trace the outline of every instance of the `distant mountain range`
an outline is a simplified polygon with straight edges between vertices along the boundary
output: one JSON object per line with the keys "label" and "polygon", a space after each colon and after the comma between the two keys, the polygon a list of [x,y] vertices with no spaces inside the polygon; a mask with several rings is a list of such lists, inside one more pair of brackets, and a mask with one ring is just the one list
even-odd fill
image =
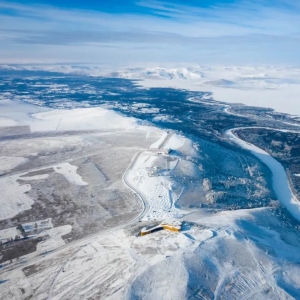
{"label": "distant mountain range", "polygon": [[197,91],[207,91],[212,92],[215,100],[233,103],[242,103],[248,105],[272,108],[280,112],[289,113],[295,115],[300,115],[299,92],[300,94],[300,67],[251,66],[205,66],[175,67],[139,67],[117,68],[113,67],[109,68],[95,65],[56,65],[0,65],[0,72],[19,71],[39,71],[50,72],[98,77],[108,77],[140,80],[140,85],[149,88],[153,87],[172,88],[176,88]]}

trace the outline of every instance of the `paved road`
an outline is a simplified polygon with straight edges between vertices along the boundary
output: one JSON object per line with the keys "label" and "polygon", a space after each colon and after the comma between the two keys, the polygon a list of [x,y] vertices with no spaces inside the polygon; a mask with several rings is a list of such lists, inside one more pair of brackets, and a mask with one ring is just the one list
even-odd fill
{"label": "paved road", "polygon": [[161,149],[170,139],[173,135],[173,133],[169,133],[168,131],[168,133],[164,139],[160,144],[157,149]]}

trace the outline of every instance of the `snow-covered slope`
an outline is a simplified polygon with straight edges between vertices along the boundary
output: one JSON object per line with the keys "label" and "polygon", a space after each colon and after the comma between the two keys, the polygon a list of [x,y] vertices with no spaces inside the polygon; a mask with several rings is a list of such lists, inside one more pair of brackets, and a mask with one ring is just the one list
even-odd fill
{"label": "snow-covered slope", "polygon": [[[186,184],[182,178],[186,178],[190,181],[194,178],[200,178],[200,173],[198,168],[191,158],[196,158],[198,154],[194,148],[191,140],[179,135],[170,133],[168,134],[163,133],[162,138],[152,145],[152,147],[147,151],[139,153],[135,158],[124,176],[125,183],[140,195],[140,196],[147,205],[146,211],[143,220],[163,220],[167,218],[179,218],[187,212],[180,210],[176,207],[176,203],[180,198],[186,188]],[[173,176],[175,172],[178,176]]]}
{"label": "snow-covered slope", "polygon": [[124,117],[116,112],[99,107],[89,108],[82,108],[70,110],[52,110],[41,107],[39,107],[19,101],[3,100],[0,99],[0,108],[1,112],[0,117],[0,126],[30,126],[31,132],[44,131],[55,131],[78,130],[102,130],[122,128],[133,128],[137,126],[136,119]]}

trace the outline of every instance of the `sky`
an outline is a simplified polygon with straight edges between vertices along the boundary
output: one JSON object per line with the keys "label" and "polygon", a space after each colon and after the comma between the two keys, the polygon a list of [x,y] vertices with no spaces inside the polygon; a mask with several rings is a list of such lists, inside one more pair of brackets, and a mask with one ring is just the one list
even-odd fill
{"label": "sky", "polygon": [[174,65],[188,65],[192,64],[205,65],[213,64],[224,65],[279,65],[300,66],[300,0],[167,0],[163,1],[149,0],[83,0],[34,0],[0,1],[0,63],[5,64],[33,63],[100,64],[112,66]]}

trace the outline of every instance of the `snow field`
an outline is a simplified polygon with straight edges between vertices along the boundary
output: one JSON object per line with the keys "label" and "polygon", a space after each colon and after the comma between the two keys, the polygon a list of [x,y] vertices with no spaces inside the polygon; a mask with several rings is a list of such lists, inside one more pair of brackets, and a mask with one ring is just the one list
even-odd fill
{"label": "snow field", "polygon": [[8,241],[12,238],[13,239],[18,235],[20,235],[20,232],[14,227],[15,228],[10,228],[2,230],[0,230],[0,240],[3,244],[4,243]]}
{"label": "snow field", "polygon": [[44,125],[42,129],[34,124],[31,125],[33,131],[50,130],[57,130],[61,131],[72,130],[97,130],[120,128],[132,128],[136,126],[136,121],[132,118],[126,118],[117,113],[113,111],[104,109],[99,107],[94,108],[84,108],[69,110],[53,110],[48,112],[44,112],[38,113],[33,115],[33,118]]}
{"label": "snow field", "polygon": [[49,176],[49,174],[42,174],[42,175],[26,176],[22,175],[22,180],[30,181],[31,180],[40,180],[47,179]]}
{"label": "snow field", "polygon": [[96,240],[90,244],[79,249],[64,266],[64,270],[58,274],[55,284],[51,292],[51,299],[80,299],[93,296],[98,295],[99,299],[120,299],[120,293],[124,287],[124,282],[127,282],[133,274],[134,269],[141,267],[141,263],[135,259],[136,252],[128,247],[128,242],[120,231],[114,234],[96,238]]}
{"label": "snow field", "polygon": [[4,99],[0,97],[0,127],[13,126],[27,125],[32,122],[34,122],[31,116],[31,115],[39,112],[48,111],[49,109],[28,104],[21,101],[13,100],[15,101],[9,100]]}
{"label": "snow field", "polygon": [[197,157],[200,155],[199,154],[194,147],[192,140],[176,134],[173,134],[167,142],[165,143],[164,148],[166,149],[170,149],[178,151],[183,155],[189,157]]}
{"label": "snow field", "polygon": [[155,162],[155,156],[151,153],[144,153],[139,156],[133,169],[128,173],[127,179],[130,183],[137,191],[141,191],[146,197],[150,208],[148,213],[146,217],[148,219],[158,218],[162,218],[169,214],[175,214],[175,208],[173,198],[177,196],[173,194],[171,188],[172,183],[171,183],[170,179],[165,176],[149,176],[148,169],[152,167]]}
{"label": "snow field", "polygon": [[[111,234],[107,234],[98,237],[91,243],[80,248],[70,256],[68,261],[64,264],[63,268],[57,273],[55,282],[49,295],[51,299],[79,299],[89,297],[96,297],[95,295],[101,299],[122,299],[131,282],[134,282],[136,275],[145,271],[150,267],[165,260],[167,255],[173,255],[178,252],[182,252],[186,249],[195,249],[197,244],[194,240],[189,238],[182,233],[159,232],[153,235],[145,236],[145,238],[137,238],[131,235],[126,235],[123,230],[116,230]],[[200,231],[192,229],[193,234],[197,235],[200,241],[204,241],[212,237],[213,233],[209,230]]]}
{"label": "snow field", "polygon": [[[292,292],[289,287],[299,287],[299,282],[291,279],[299,273],[295,259],[298,246],[286,243],[277,232],[268,229],[268,219],[271,223],[276,220],[268,208],[251,210],[220,212],[213,215],[204,212],[188,216],[197,224],[210,228],[210,230],[199,230],[194,224],[188,232],[181,233],[191,238],[191,244],[183,246],[182,251],[177,251],[163,260],[158,261],[139,274],[132,284],[127,295],[127,299],[155,299],[164,294],[164,299],[244,299],[245,295],[249,299],[293,299],[300,292]],[[152,242],[151,247],[155,247],[162,241],[158,239],[159,232],[145,237],[156,239],[156,245]],[[259,225],[265,222],[265,226],[255,225],[251,222],[254,218]],[[200,234],[207,235],[204,239]],[[282,233],[286,232],[282,227]]]}
{"label": "snow field", "polygon": [[[137,124],[136,119],[123,117],[123,116],[116,112],[99,107],[91,108],[81,108],[70,110],[52,110],[24,103],[19,101],[3,100],[0,99],[0,107],[1,111],[0,120],[0,127],[5,126],[22,126],[29,125],[32,132],[46,131],[89,130],[124,129],[129,129],[136,128]],[[19,106],[16,112],[15,106]]]}
{"label": "snow field", "polygon": [[53,166],[54,171],[58,173],[63,175],[69,182],[78,185],[88,185],[88,183],[84,181],[83,180],[82,178],[77,172],[78,167],[70,164],[71,163],[63,163],[61,164],[60,164]]}
{"label": "snow field", "polygon": [[30,184],[22,184],[17,181],[20,179],[19,175],[12,175],[14,176],[7,177],[0,179],[0,189],[2,194],[1,197],[1,201],[0,220],[4,220],[15,216],[19,213],[23,211],[31,209],[31,207],[34,203],[32,199],[27,196],[26,193],[31,190]]}
{"label": "snow field", "polygon": [[[267,208],[249,210],[221,212],[212,215],[203,213],[188,216],[197,224],[193,225],[186,224],[180,233],[162,231],[141,237],[126,234],[120,229],[95,238],[90,244],[78,247],[77,251],[65,249],[65,260],[57,265],[56,261],[48,260],[49,268],[43,268],[29,277],[21,276],[22,272],[14,271],[7,274],[5,278],[10,280],[2,284],[0,295],[3,300],[10,292],[10,285],[24,289],[27,294],[31,287],[35,287],[35,299],[80,299],[89,297],[103,299],[160,299],[162,294],[166,300],[177,299],[203,298],[226,299],[242,299],[246,295],[253,298],[264,299],[293,299],[285,290],[296,289],[293,295],[297,298],[296,290],[300,285],[298,278],[299,270],[296,259],[299,247],[286,244],[278,233],[259,225],[263,222],[274,222],[275,218]],[[254,218],[258,225],[250,225]],[[277,255],[268,255],[275,250]],[[293,232],[286,233],[292,237]]]}
{"label": "snow field", "polygon": [[177,150],[179,149],[185,144],[186,140],[186,139],[181,136],[177,135],[172,135],[170,139],[167,142],[166,146],[169,148]]}
{"label": "snow field", "polygon": [[0,156],[0,174],[3,173],[5,173],[13,169],[17,166],[28,161],[28,159],[22,157],[4,156]]}

